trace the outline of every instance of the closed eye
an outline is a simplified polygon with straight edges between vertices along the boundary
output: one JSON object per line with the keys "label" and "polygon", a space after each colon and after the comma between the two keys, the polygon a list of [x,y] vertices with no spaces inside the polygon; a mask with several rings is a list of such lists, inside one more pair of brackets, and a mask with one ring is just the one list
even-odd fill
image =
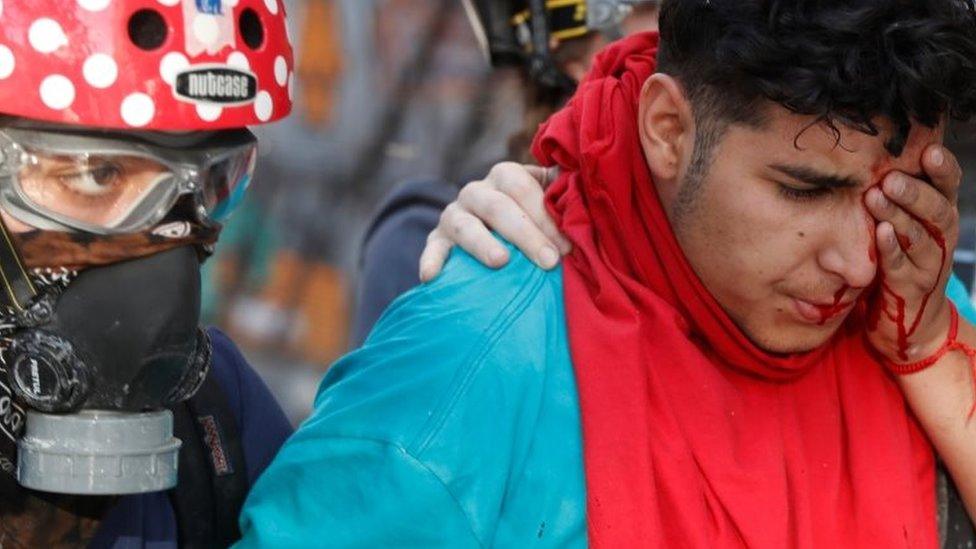
{"label": "closed eye", "polygon": [[780,193],[784,198],[795,201],[808,201],[817,199],[828,195],[832,192],[831,188],[820,187],[804,188],[799,188],[781,183],[777,184]]}

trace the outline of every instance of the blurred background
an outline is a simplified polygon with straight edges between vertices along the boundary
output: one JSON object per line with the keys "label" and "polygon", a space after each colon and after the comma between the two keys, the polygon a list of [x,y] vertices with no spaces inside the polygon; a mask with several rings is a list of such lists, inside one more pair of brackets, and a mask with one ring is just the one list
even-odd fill
{"label": "blurred background", "polygon": [[468,180],[505,153],[506,136],[519,127],[522,114],[516,74],[490,70],[457,0],[285,0],[296,54],[295,111],[285,121],[257,129],[261,145],[258,169],[247,200],[226,224],[216,256],[205,265],[204,321],[227,331],[266,380],[294,423],[309,413],[317,385],[328,365],[346,351],[359,248],[365,226],[379,200],[393,184],[406,178],[438,178],[458,182]]}
{"label": "blurred background", "polygon": [[[458,0],[285,0],[296,54],[295,111],[287,120],[258,129],[262,152],[248,199],[227,223],[216,255],[205,267],[204,320],[228,332],[266,381],[296,425],[307,415],[325,368],[346,351],[360,244],[371,214],[390,187],[405,179],[437,178],[459,184],[484,175],[487,165],[506,154],[507,136],[521,128],[523,108],[518,75],[510,70],[490,70]],[[973,282],[976,241],[976,188],[964,182],[961,204],[964,222],[956,270],[969,285]],[[976,140],[970,127],[954,128],[951,143],[970,173],[976,174]]]}

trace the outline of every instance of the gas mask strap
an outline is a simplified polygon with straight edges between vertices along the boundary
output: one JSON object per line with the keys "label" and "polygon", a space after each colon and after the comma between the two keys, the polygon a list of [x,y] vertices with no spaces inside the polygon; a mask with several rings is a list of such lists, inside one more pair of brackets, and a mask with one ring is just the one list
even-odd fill
{"label": "gas mask strap", "polygon": [[[14,246],[5,222],[0,218],[0,282],[3,286],[0,296],[0,311],[8,306],[19,314],[26,308],[37,293],[24,268],[19,255]],[[18,441],[22,435],[25,423],[26,411],[15,399],[11,388],[8,384],[8,373],[5,361],[0,361],[0,472],[16,479],[16,465],[18,461]]]}
{"label": "gas mask strap", "polygon": [[3,290],[0,294],[0,304],[8,305],[18,312],[25,310],[38,293],[24,267],[19,254],[14,246],[9,230],[4,221],[0,216],[0,233],[2,233],[2,240],[0,240],[0,280],[3,286]]}

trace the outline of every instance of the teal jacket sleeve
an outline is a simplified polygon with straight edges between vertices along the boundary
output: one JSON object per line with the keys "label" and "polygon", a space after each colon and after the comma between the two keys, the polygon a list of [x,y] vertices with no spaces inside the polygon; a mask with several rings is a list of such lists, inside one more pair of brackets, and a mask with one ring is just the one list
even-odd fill
{"label": "teal jacket sleeve", "polygon": [[955,274],[952,274],[947,284],[946,293],[947,297],[952,301],[960,315],[972,324],[976,324],[976,310],[974,308],[969,295],[962,281],[958,279]]}
{"label": "teal jacket sleeve", "polygon": [[401,447],[385,441],[309,435],[306,431],[291,442],[262,477],[249,498],[241,522],[243,538],[237,547],[289,548],[326,547],[479,547],[468,519],[448,489],[435,474]]}
{"label": "teal jacket sleeve", "polygon": [[475,547],[491,545],[510,480],[517,477],[533,439],[547,377],[547,365],[568,363],[560,272],[541,271],[513,249],[511,263],[499,272],[488,271],[469,256],[456,251],[441,277],[402,296],[384,313],[362,347],[335,363],[323,381],[311,417],[297,430],[252,489],[241,516],[242,547]]}

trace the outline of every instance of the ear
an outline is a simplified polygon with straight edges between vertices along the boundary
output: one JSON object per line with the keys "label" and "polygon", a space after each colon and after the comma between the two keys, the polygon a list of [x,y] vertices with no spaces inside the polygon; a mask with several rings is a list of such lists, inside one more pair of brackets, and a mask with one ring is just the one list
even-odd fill
{"label": "ear", "polygon": [[[684,171],[689,164],[694,147],[695,132],[694,119],[690,104],[680,84],[672,77],[665,74],[657,73],[647,79],[642,90],[639,105],[639,128],[642,147],[653,177],[657,186],[676,187],[676,183],[681,181]],[[664,187],[658,189],[669,195]]]}

